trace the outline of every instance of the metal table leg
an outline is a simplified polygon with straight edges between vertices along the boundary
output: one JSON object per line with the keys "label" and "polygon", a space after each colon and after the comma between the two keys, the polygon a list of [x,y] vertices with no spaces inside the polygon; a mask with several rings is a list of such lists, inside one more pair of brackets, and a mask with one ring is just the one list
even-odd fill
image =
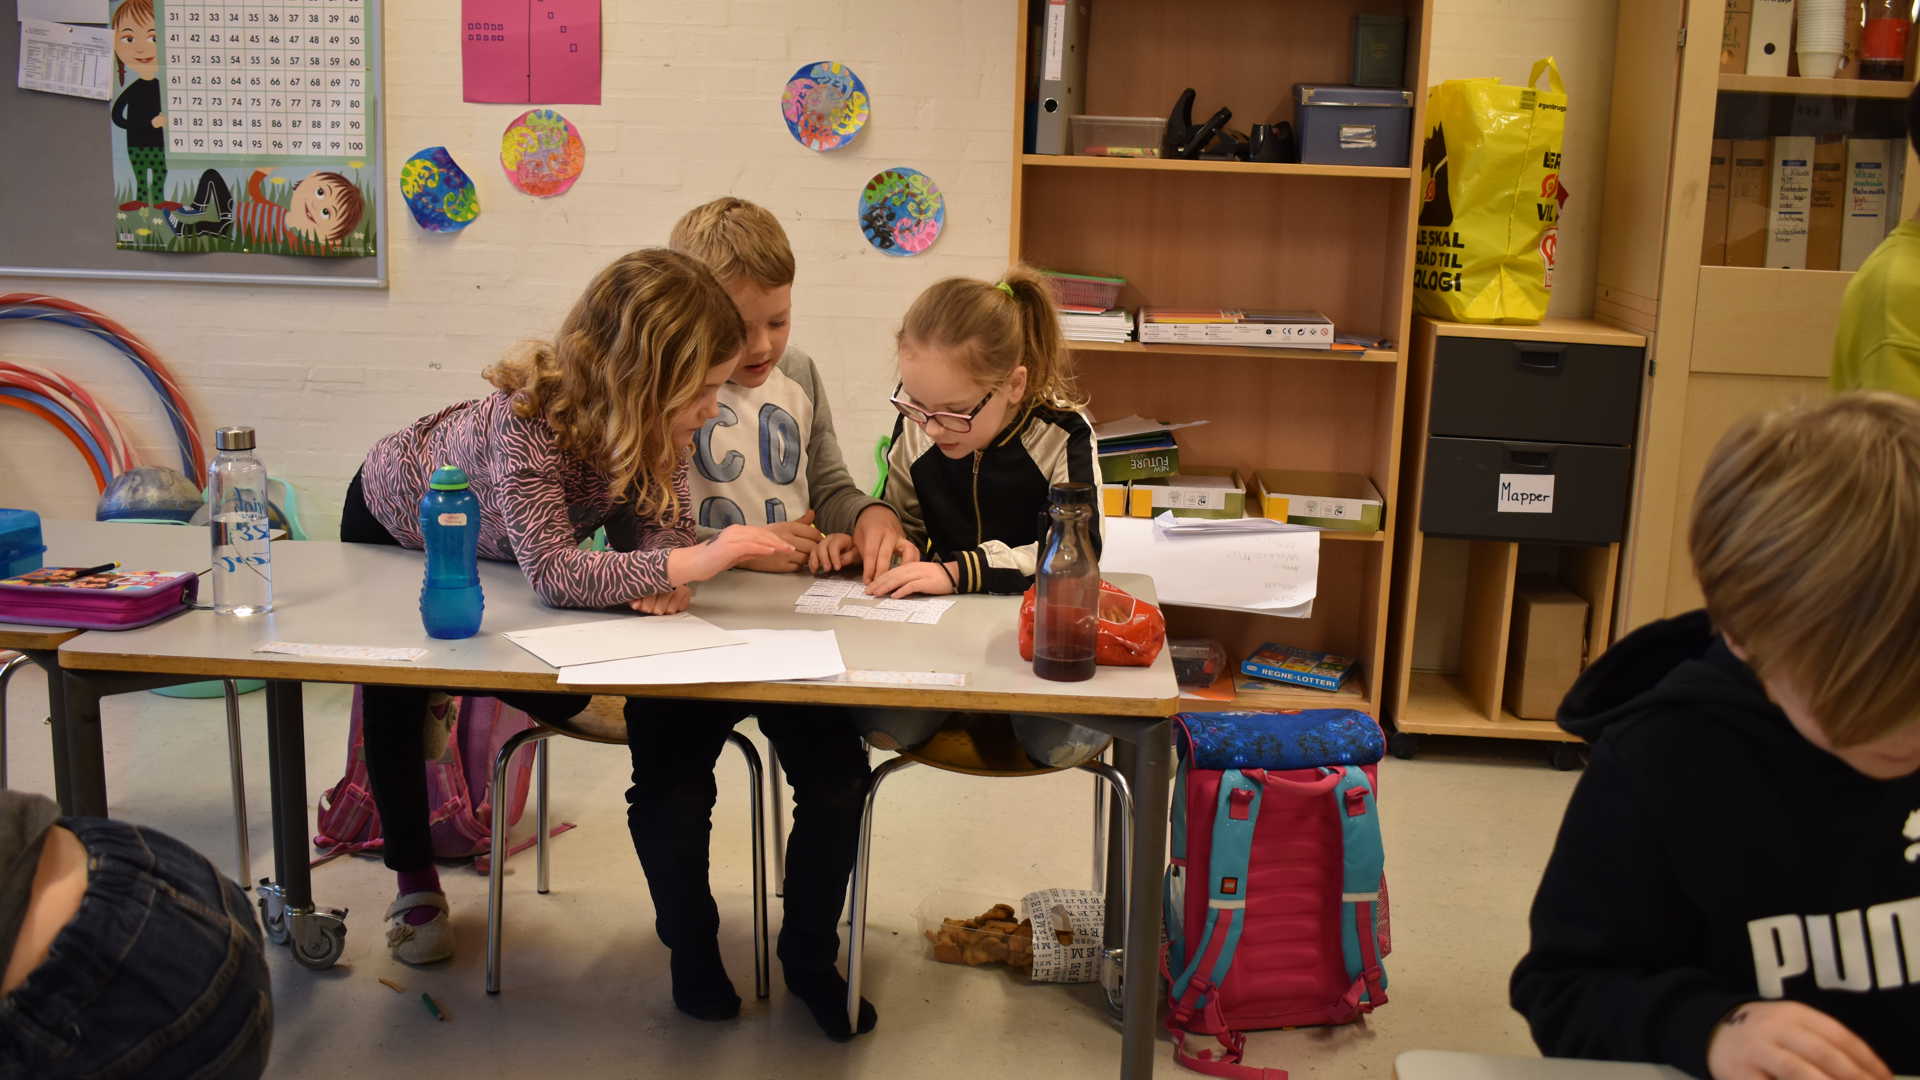
{"label": "metal table leg", "polygon": [[[1157,957],[1162,914],[1161,877],[1166,861],[1167,818],[1172,777],[1172,753],[1169,724],[1162,721],[1143,730],[1137,743],[1115,740],[1115,766],[1128,776],[1132,789],[1133,817],[1131,862],[1117,855],[1110,855],[1107,869],[1110,888],[1125,867],[1131,874],[1130,914],[1125,927],[1124,1026],[1121,1071],[1122,1080],[1151,1080],[1156,1047],[1159,988]],[[1113,934],[1114,907],[1109,904],[1109,935]],[[1109,830],[1110,839],[1118,840],[1119,829]]]}
{"label": "metal table leg", "polygon": [[57,800],[66,816],[101,817],[108,816],[100,712],[101,690],[98,684],[79,674],[62,670],[50,653],[42,663],[47,672],[54,733],[52,742]]}
{"label": "metal table leg", "polygon": [[333,966],[344,950],[346,927],[344,909],[317,910],[313,904],[309,863],[306,856],[308,830],[302,683],[271,680],[267,685],[268,747],[273,817],[275,879],[260,882],[259,897],[266,932],[277,943],[291,942],[296,960],[306,968],[323,969]]}

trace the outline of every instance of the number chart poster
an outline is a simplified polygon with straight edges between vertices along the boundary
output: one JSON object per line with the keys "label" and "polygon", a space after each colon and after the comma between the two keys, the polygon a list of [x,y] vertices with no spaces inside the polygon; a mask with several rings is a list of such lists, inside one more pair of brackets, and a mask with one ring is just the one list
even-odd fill
{"label": "number chart poster", "polygon": [[119,249],[172,253],[230,252],[331,257],[375,256],[381,192],[377,122],[379,0],[106,0],[114,55],[112,121],[115,244]]}

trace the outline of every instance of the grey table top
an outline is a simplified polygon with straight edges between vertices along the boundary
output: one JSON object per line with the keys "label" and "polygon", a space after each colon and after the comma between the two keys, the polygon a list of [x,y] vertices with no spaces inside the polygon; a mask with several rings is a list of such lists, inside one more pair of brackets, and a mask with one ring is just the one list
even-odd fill
{"label": "grey table top", "polygon": [[[207,529],[182,526],[58,521],[42,521],[42,531],[47,550],[42,560],[45,566],[91,566],[118,559],[130,569],[205,570],[210,566],[211,541]],[[73,628],[0,623],[0,649],[51,650],[84,632]]]}
{"label": "grey table top", "polygon": [[[59,645],[62,667],[85,670],[434,686],[476,690],[565,690],[549,666],[503,637],[506,631],[614,618],[619,612],[552,609],[541,604],[516,566],[484,561],[480,565],[487,610],[480,635],[447,642],[426,636],[417,609],[424,557],[416,551],[324,541],[282,541],[272,546],[275,612],[243,620],[196,610],[138,630],[83,633]],[[1017,597],[961,596],[936,626],[795,614],[792,602],[813,580],[806,574],[772,575],[735,570],[696,587],[693,612],[727,629],[834,629],[849,669],[959,673],[968,677],[964,687],[811,682],[592,687],[593,693],[831,704],[901,705],[1159,718],[1178,711],[1178,691],[1165,649],[1150,668],[1103,668],[1082,684],[1041,681],[1018,656],[1016,640]],[[254,647],[273,640],[314,644],[425,648],[428,655],[412,663],[256,654]],[[75,531],[64,525],[53,531],[76,551],[110,549],[78,546],[79,534],[134,527],[89,524]],[[1145,600],[1154,599],[1151,578],[1115,574],[1113,582]]]}

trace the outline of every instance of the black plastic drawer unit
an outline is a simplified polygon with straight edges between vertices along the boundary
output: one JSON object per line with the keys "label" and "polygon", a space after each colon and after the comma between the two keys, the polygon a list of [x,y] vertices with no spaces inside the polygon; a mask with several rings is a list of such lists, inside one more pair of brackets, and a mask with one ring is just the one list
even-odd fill
{"label": "black plastic drawer unit", "polygon": [[1432,436],[1428,442],[1421,528],[1430,535],[1604,545],[1622,540],[1631,478],[1631,449],[1617,446]]}
{"label": "black plastic drawer unit", "polygon": [[1442,338],[1438,340],[1429,418],[1430,435],[1616,445],[1629,445],[1635,441],[1643,350],[1629,347],[1473,338]]}

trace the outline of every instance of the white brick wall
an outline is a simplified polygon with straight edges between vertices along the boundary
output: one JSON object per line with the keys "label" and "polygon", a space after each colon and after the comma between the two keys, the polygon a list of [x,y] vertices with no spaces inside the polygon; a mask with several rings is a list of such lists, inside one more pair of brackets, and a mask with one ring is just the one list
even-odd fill
{"label": "white brick wall", "polygon": [[[924,286],[945,275],[995,276],[1007,251],[1014,14],[1005,0],[606,0],[604,105],[561,107],[582,131],[589,150],[585,174],[569,195],[542,201],[514,192],[496,166],[499,133],[517,107],[461,103],[456,1],[388,3],[386,29],[389,291],[0,280],[0,289],[42,290],[96,307],[143,335],[181,377],[204,425],[253,423],[270,467],[302,489],[309,529],[330,536],[345,484],[372,440],[441,405],[485,390],[477,373],[516,339],[549,333],[591,274],[619,252],[662,241],[676,216],[700,201],[729,192],[764,203],[785,222],[799,258],[794,342],[813,354],[829,384],[843,447],[859,481],[871,480],[871,446],[890,424],[891,336],[899,315]],[[1587,310],[1614,5],[1610,0],[1439,0],[1433,61],[1435,79],[1478,72],[1520,80],[1534,56],[1557,54],[1574,95],[1568,147],[1570,202],[1555,310]],[[74,330],[10,325],[0,328],[0,356],[57,368],[80,380],[123,419],[151,462],[176,461],[156,400],[124,360]],[[95,497],[83,462],[54,430],[21,412],[0,409],[0,505],[32,507],[53,518],[90,517]],[[821,156],[798,147],[778,119],[779,87],[802,62],[832,58],[852,64],[874,95],[873,119],[851,150]],[[911,259],[888,258],[869,248],[853,223],[858,189],[875,170],[900,163],[928,171],[948,197],[948,229],[929,254]],[[417,148],[444,143],[481,186],[482,218],[453,237],[422,234],[397,202],[397,166]]]}

